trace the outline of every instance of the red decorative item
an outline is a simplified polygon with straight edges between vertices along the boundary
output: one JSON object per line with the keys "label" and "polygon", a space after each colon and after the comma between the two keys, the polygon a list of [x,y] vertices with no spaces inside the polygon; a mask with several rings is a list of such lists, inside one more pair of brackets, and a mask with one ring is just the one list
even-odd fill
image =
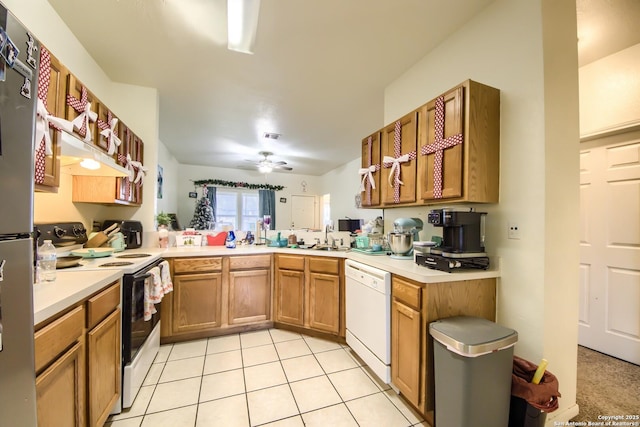
{"label": "red decorative item", "polygon": [[464,138],[462,133],[457,134],[444,138],[444,125],[445,121],[444,102],[444,96],[440,96],[435,101],[435,112],[434,143],[422,146],[421,153],[423,155],[434,153],[434,161],[433,184],[434,198],[442,198],[443,176],[443,150],[463,143]]}
{"label": "red decorative item", "polygon": [[[43,45],[41,48],[37,96],[43,102],[46,108],[47,100],[47,94],[50,81],[50,66],[51,62],[50,53]],[[45,140],[44,136],[40,141],[36,141],[35,164],[35,184],[43,184],[45,176],[45,166],[46,148],[44,142]]]}

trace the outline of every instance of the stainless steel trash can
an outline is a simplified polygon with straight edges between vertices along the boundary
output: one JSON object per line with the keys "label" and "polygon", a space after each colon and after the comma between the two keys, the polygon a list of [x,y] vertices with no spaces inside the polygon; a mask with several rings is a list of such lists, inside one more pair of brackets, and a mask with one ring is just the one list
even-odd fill
{"label": "stainless steel trash can", "polygon": [[430,324],[429,331],[434,340],[435,408],[435,424],[439,427],[466,427],[470,426],[503,427],[508,424],[511,392],[511,380],[513,360],[513,347],[517,341],[517,332],[482,318],[460,316],[435,321]]}

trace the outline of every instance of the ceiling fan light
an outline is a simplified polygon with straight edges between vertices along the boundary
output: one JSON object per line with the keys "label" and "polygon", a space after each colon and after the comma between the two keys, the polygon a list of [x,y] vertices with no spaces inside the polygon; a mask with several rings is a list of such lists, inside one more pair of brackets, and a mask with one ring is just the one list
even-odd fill
{"label": "ceiling fan light", "polygon": [[262,173],[271,173],[273,170],[272,166],[264,164],[260,165],[259,164],[258,170]]}
{"label": "ceiling fan light", "polygon": [[256,36],[260,4],[260,0],[227,0],[228,28],[228,49],[231,50],[249,54],[253,54],[253,48]]}

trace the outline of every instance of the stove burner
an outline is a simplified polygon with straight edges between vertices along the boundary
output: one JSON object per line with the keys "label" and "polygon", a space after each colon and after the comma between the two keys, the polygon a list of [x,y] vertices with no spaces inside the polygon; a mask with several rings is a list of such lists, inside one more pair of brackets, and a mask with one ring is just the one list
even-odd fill
{"label": "stove burner", "polygon": [[103,264],[102,264],[98,267],[114,267],[132,265],[133,263],[134,262],[120,261],[118,262],[110,262]]}
{"label": "stove burner", "polygon": [[141,253],[137,253],[135,254],[125,254],[117,256],[115,257],[118,258],[143,258],[151,256],[151,254]]}

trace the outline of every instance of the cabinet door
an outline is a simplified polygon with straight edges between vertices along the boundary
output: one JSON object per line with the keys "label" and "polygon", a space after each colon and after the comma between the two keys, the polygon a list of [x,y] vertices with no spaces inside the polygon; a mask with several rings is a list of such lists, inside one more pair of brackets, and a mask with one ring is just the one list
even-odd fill
{"label": "cabinet door", "polygon": [[[81,115],[90,104],[90,110],[93,114],[97,112],[99,100],[70,72],[67,77],[66,94],[66,100],[65,119],[72,121]],[[90,144],[94,145],[98,139],[98,133],[97,120],[93,121],[89,119],[84,122],[80,128],[74,126],[74,134],[80,139]]]}
{"label": "cabinet door", "polygon": [[411,203],[416,201],[416,158],[418,111],[413,111],[385,127],[382,132],[381,152],[382,156],[381,193],[383,205],[393,205],[405,203]]}
{"label": "cabinet door", "polygon": [[340,290],[340,280],[338,276],[318,273],[309,273],[309,326],[314,329],[334,334],[338,334],[340,330],[340,302],[339,298]]}
{"label": "cabinet door", "polygon": [[270,269],[258,269],[260,270],[232,271],[229,274],[229,317],[228,321],[229,325],[265,321],[270,319],[271,300]]}
{"label": "cabinet door", "polygon": [[379,131],[367,137],[362,140],[362,156],[361,154],[362,163],[361,168],[369,171],[364,175],[360,174],[361,188],[361,203],[363,207],[370,207],[380,205],[380,180],[382,164],[381,163],[381,132]]}
{"label": "cabinet door", "polygon": [[391,309],[391,376],[392,382],[411,403],[418,407],[420,395],[420,345],[421,341],[420,326],[420,312],[401,303],[394,298]]}
{"label": "cabinet door", "polygon": [[221,303],[222,273],[207,273],[205,274],[194,274],[178,275],[173,278],[174,283],[172,315],[172,330],[173,334],[192,332],[205,331],[221,326]]}
{"label": "cabinet door", "polygon": [[276,313],[276,321],[304,327],[304,312],[305,308],[304,295],[304,271],[278,270],[276,278],[276,302],[277,306]]}
{"label": "cabinet door", "polygon": [[418,158],[419,168],[418,179],[420,183],[421,195],[422,200],[430,200],[454,198],[461,197],[463,190],[463,177],[464,131],[464,88],[460,86],[429,102],[421,108],[419,139],[420,151]]}
{"label": "cabinet door", "polygon": [[[41,46],[40,59],[40,67],[38,83],[38,97],[44,102],[48,112],[55,117],[64,118],[65,99],[68,70],[47,50],[45,46]],[[52,144],[52,155],[47,156],[44,141],[34,141],[39,148],[36,150],[35,161],[35,189],[39,191],[57,191],[60,175],[60,149],[59,142],[60,132],[50,127],[49,132]]]}
{"label": "cabinet door", "polygon": [[38,427],[79,427],[85,425],[84,412],[84,349],[82,343],[77,343],[55,361],[52,365],[36,378],[36,395],[38,422]]}
{"label": "cabinet door", "polygon": [[118,308],[97,326],[87,333],[88,393],[89,421],[88,425],[92,427],[96,426],[101,427],[105,422],[116,401],[120,398],[121,388],[121,343],[120,339],[121,329],[121,312]]}

